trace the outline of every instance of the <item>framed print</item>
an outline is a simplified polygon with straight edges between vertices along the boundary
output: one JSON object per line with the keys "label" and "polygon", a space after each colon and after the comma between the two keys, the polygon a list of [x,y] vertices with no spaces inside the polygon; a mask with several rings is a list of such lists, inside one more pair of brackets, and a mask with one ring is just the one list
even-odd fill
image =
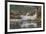
{"label": "framed print", "polygon": [[45,30],[44,26],[45,28],[44,24],[45,26],[45,17],[44,19],[45,15],[45,4],[42,2],[32,2],[20,1],[6,1],[5,4],[5,17],[6,15],[5,20],[5,32],[11,32],[16,33],[20,32],[18,33],[29,32],[35,32],[44,31]]}

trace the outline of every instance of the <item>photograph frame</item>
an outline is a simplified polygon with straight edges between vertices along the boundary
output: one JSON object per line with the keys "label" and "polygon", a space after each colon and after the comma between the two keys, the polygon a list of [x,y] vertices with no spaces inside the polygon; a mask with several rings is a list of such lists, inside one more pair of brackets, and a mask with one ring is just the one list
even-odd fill
{"label": "photograph frame", "polygon": [[[5,33],[20,33],[31,32],[40,32],[45,31],[45,3],[43,2],[33,2],[21,1],[5,1]],[[12,2],[15,3],[13,2],[25,3],[29,3],[38,4],[42,4],[43,6],[43,12],[44,10],[43,15],[43,23],[44,21],[43,26],[43,30],[39,30],[31,31],[25,31],[13,32],[7,32],[7,16],[8,18],[7,13],[7,4],[8,2]]]}

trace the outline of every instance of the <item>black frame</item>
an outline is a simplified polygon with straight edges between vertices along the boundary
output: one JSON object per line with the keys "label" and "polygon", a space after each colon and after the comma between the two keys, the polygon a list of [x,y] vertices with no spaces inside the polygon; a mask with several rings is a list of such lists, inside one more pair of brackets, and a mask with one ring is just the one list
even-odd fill
{"label": "black frame", "polygon": [[[10,33],[20,33],[31,32],[40,32],[45,31],[45,3],[43,2],[33,2],[21,1],[5,1],[5,34]],[[14,32],[7,32],[7,2],[15,2],[26,3],[30,3],[39,4],[43,4],[43,12],[44,10],[43,15],[43,23],[44,21],[43,26],[43,30],[39,30],[31,31],[26,31]]]}

